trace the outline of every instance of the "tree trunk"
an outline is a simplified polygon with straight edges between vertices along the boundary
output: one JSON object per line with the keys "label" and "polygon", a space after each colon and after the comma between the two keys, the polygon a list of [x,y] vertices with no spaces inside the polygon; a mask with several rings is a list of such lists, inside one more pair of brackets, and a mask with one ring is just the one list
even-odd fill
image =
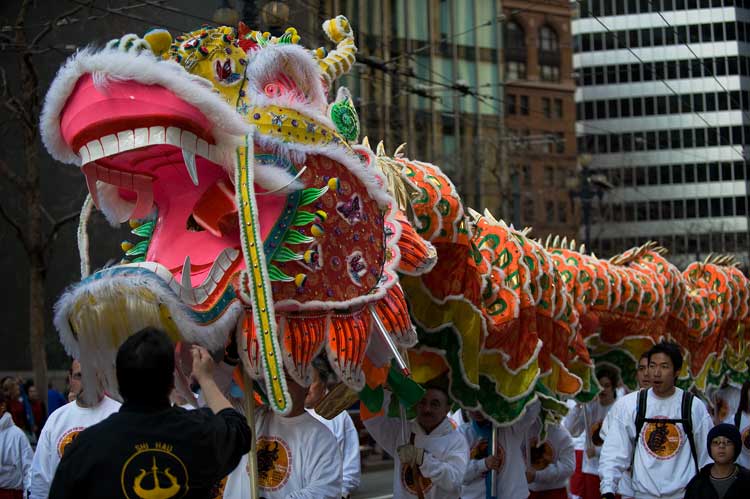
{"label": "tree trunk", "polygon": [[29,279],[29,326],[30,348],[34,382],[39,396],[47,408],[47,367],[45,341],[45,318],[46,304],[44,280],[45,272],[43,258],[33,254],[30,260]]}

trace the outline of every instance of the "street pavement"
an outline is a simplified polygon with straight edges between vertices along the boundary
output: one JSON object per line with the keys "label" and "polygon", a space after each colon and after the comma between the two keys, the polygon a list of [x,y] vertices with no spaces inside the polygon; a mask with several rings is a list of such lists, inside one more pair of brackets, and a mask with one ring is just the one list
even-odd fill
{"label": "street pavement", "polygon": [[361,477],[361,484],[357,491],[352,494],[351,499],[391,499],[393,496],[393,472],[392,465],[385,468],[364,472]]}

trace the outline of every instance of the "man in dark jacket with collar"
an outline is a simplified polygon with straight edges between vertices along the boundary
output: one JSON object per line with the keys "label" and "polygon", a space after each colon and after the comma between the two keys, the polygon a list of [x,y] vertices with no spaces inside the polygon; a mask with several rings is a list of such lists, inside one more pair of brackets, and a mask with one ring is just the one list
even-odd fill
{"label": "man in dark jacket with collar", "polygon": [[201,347],[193,347],[193,376],[200,385],[208,407],[192,411],[171,406],[169,396],[174,386],[174,346],[164,332],[151,328],[146,328],[127,339],[117,352],[116,371],[120,393],[124,400],[120,411],[83,431],[67,449],[57,469],[49,495],[50,499],[83,498],[212,498],[218,482],[236,467],[243,455],[250,450],[252,435],[244,417],[232,408],[213,380],[214,363],[207,351]]}
{"label": "man in dark jacket with collar", "polygon": [[750,498],[750,471],[735,463],[741,451],[741,436],[735,425],[725,424],[719,424],[710,430],[707,441],[710,456],[714,460],[713,464],[706,465],[689,483],[686,489],[685,499],[745,499]]}

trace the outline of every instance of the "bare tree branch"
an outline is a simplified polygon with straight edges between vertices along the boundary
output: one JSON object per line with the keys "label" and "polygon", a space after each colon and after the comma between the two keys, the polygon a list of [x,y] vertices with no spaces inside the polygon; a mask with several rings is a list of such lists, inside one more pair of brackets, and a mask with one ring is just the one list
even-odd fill
{"label": "bare tree branch", "polygon": [[47,35],[51,32],[54,27],[57,27],[61,20],[73,15],[80,11],[84,8],[89,6],[94,2],[92,0],[85,4],[80,4],[61,14],[53,20],[46,23],[44,27],[31,42],[28,46],[31,50]]}
{"label": "bare tree branch", "polygon": [[0,204],[0,217],[8,223],[14,230],[19,241],[23,246],[27,253],[29,248],[27,242],[26,237],[20,225],[11,215],[7,213],[1,202]]}
{"label": "bare tree branch", "polygon": [[63,227],[69,223],[78,219],[80,215],[80,210],[79,210],[66,215],[54,222],[52,229],[50,233],[45,239],[43,246],[45,251],[49,246],[56,238],[58,233]]}

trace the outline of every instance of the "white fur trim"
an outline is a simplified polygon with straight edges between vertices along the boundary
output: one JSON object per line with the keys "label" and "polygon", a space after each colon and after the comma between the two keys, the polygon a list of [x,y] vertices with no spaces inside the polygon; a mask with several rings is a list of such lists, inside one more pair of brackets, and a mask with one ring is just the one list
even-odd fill
{"label": "white fur trim", "polygon": [[112,80],[132,80],[148,85],[161,85],[185,101],[197,107],[219,130],[231,135],[244,135],[250,130],[249,126],[234,109],[213,91],[211,82],[201,77],[192,75],[176,62],[158,59],[152,54],[145,51],[138,54],[109,49],[96,51],[92,48],[85,48],[68,59],[58,72],[46,96],[40,120],[42,141],[49,152],[56,160],[70,164],[80,164],[80,157],[65,143],[60,130],[60,114],[80,77],[89,73]]}

